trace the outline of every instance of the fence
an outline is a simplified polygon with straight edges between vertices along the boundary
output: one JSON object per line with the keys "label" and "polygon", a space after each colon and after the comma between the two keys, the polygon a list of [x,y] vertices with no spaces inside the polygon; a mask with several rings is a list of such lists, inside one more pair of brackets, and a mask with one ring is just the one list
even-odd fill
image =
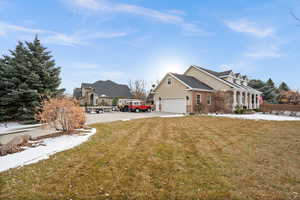
{"label": "fence", "polygon": [[262,104],[260,107],[262,112],[266,112],[279,111],[287,111],[300,112],[300,105],[284,104]]}

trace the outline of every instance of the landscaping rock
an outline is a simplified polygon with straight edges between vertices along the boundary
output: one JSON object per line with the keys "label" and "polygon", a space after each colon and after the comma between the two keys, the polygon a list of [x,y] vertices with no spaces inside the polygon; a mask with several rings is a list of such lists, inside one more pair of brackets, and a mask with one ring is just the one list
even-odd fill
{"label": "landscaping rock", "polygon": [[15,137],[12,140],[6,144],[2,146],[0,146],[0,155],[2,156],[13,153],[19,152],[21,149],[20,147],[23,145],[27,144],[28,142],[31,138],[29,135],[19,135]]}

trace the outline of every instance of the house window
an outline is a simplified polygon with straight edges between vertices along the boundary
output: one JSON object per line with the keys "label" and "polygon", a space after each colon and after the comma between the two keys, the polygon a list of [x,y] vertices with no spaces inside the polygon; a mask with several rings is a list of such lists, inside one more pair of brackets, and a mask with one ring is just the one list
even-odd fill
{"label": "house window", "polygon": [[168,78],[167,83],[169,85],[171,85],[172,81],[172,79],[170,78]]}
{"label": "house window", "polygon": [[212,97],[210,96],[208,96],[207,99],[207,104],[210,105],[211,105],[212,101]]}
{"label": "house window", "polygon": [[210,94],[207,98],[207,104],[210,105],[211,105],[211,98]]}
{"label": "house window", "polygon": [[196,103],[197,105],[201,104],[201,95],[199,94],[197,95],[196,96]]}

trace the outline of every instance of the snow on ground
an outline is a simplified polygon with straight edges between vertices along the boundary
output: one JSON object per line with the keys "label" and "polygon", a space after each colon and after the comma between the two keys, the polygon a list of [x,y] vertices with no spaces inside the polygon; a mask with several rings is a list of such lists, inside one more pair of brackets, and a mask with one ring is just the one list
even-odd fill
{"label": "snow on ground", "polygon": [[27,148],[23,151],[16,153],[0,157],[0,172],[5,171],[11,168],[19,167],[30,164],[35,163],[41,160],[48,159],[50,155],[72,148],[79,145],[84,142],[87,141],[90,136],[96,133],[96,129],[92,129],[91,131],[83,134],[77,135],[76,134],[72,135],[65,135],[53,138],[42,139],[42,144],[46,144],[44,145],[32,148]]}
{"label": "snow on ground", "polygon": [[41,126],[41,124],[27,125],[23,125],[19,123],[15,122],[9,122],[7,123],[0,123],[0,135],[6,133],[21,129],[33,128],[34,127]]}
{"label": "snow on ground", "polygon": [[245,119],[256,120],[262,120],[279,121],[300,121],[300,118],[298,117],[283,116],[267,114],[255,113],[257,114],[242,114],[244,115],[238,114],[217,114],[219,115],[213,114],[207,114],[210,116],[222,117],[235,118]]}
{"label": "snow on ground", "polygon": [[166,118],[179,117],[183,117],[186,115],[180,114],[176,114],[174,115],[167,115],[161,116],[159,117]]}

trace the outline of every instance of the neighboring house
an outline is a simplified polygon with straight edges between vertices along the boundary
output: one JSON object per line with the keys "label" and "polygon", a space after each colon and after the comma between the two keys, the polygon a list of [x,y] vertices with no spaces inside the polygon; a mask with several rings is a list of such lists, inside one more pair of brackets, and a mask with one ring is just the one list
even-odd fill
{"label": "neighboring house", "polygon": [[261,92],[258,91],[248,86],[248,78],[238,73],[234,73],[230,70],[222,72],[217,72],[193,65],[194,66],[189,67],[184,74],[168,73],[153,91],[156,110],[157,111],[176,113],[219,112],[232,113],[236,108],[238,106],[250,109],[259,109]]}
{"label": "neighboring house", "polygon": [[132,94],[131,94],[128,86],[126,85],[118,84],[110,80],[104,81],[99,80],[94,83],[91,84],[87,83],[83,83],[81,84],[81,88],[75,88],[73,92],[74,99],[75,98],[79,100],[81,105],[96,106],[111,106],[114,98],[132,98]]}
{"label": "neighboring house", "polygon": [[281,104],[291,104],[300,105],[300,93],[296,91],[281,91],[278,97],[278,102]]}

